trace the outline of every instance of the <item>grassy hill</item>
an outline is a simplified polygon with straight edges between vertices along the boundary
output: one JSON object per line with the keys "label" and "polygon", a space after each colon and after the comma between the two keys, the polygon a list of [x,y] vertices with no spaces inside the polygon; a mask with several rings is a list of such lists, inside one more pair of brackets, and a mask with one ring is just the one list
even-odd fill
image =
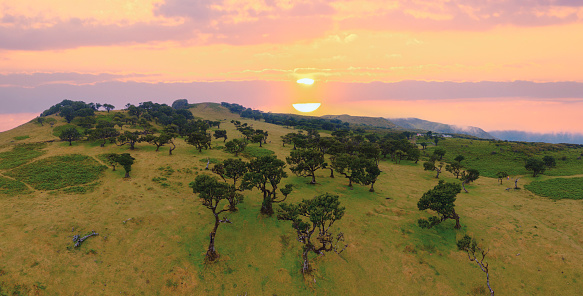
{"label": "grassy hill", "polygon": [[359,125],[373,127],[377,127],[391,129],[396,129],[400,128],[390,121],[384,118],[380,117],[353,116],[345,114],[341,115],[325,115],[320,117],[330,119],[338,119],[344,121],[342,122],[347,122],[354,125]]}
{"label": "grassy hill", "polygon": [[[434,172],[423,171],[422,160],[417,164],[404,160],[398,165],[389,160],[380,160],[381,173],[373,194],[365,186],[356,185],[350,190],[344,177],[329,178],[329,171],[316,171],[318,184],[310,186],[309,179],[290,174],[281,184],[294,184],[295,188],[287,200],[294,203],[327,192],[339,195],[347,214],[333,226],[344,233],[347,249],[339,255],[329,253],[314,260],[315,274],[305,279],[300,272],[301,247],[289,222],[260,215],[261,193],[256,190],[244,192],[245,200],[238,212],[228,215],[233,224],[221,224],[216,237],[216,247],[221,256],[217,263],[205,265],[204,257],[214,217],[187,185],[198,175],[210,173],[204,169],[208,160],[219,161],[232,156],[222,150],[223,140],[213,140],[212,149],[199,152],[179,138],[172,156],[164,146],[156,153],[153,145],[139,142],[135,151],[109,144],[102,148],[94,142],[60,142],[52,130],[66,124],[61,117],[55,117],[59,122],[53,127],[32,122],[0,134],[0,295],[381,295],[487,295],[484,274],[456,246],[456,240],[469,233],[490,250],[485,260],[489,263],[491,285],[498,295],[578,295],[583,288],[583,225],[583,205],[580,200],[541,197],[527,190],[504,190],[514,185],[511,179],[502,185],[492,175],[501,167],[520,179],[520,187],[555,179],[582,179],[583,165],[575,157],[583,149],[567,147],[563,150],[531,151],[525,146],[507,147],[498,142],[452,139],[439,142],[447,151],[446,159],[463,152],[468,165],[483,172],[478,181],[466,186],[471,193],[457,195],[456,211],[461,217],[462,230],[453,230],[454,221],[445,222],[429,230],[417,227],[417,220],[430,214],[417,210],[417,203],[422,194],[437,184]],[[243,158],[270,150],[281,160],[290,154],[291,146],[282,147],[281,137],[293,129],[240,118],[219,105],[203,103],[190,108],[195,117],[222,121],[230,139],[241,137],[229,120],[236,119],[270,132],[264,148],[253,147]],[[542,177],[532,178],[520,162],[527,155],[565,155],[567,159]],[[101,155],[111,152],[131,154],[136,160],[129,179],[123,179],[124,169],[111,170]],[[74,248],[73,235],[85,235],[93,231],[100,235],[88,238],[79,248]],[[451,174],[444,172],[441,179],[455,181]],[[434,146],[424,151],[429,155]]]}

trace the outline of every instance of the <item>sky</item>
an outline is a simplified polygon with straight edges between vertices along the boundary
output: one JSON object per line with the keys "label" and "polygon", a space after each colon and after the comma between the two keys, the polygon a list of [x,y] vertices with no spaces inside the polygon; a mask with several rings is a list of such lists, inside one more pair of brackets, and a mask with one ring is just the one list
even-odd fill
{"label": "sky", "polygon": [[[547,133],[558,132],[583,133],[583,87],[583,0],[406,0],[402,1],[244,0],[45,0],[0,0],[0,132],[30,120],[49,107],[65,99],[114,104],[119,109],[127,104],[148,101],[171,104],[174,100],[185,98],[191,103],[226,101],[265,111],[296,113],[291,104],[314,102],[323,104],[313,115],[345,114],[381,117],[414,117],[451,124],[481,127],[486,130],[518,130]],[[311,86],[296,84],[300,78],[312,78],[316,82]]]}

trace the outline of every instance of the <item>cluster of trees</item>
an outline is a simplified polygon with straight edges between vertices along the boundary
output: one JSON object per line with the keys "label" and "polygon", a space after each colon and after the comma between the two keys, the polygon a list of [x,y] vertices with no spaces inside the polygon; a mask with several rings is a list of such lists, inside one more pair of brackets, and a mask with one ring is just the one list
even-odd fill
{"label": "cluster of trees", "polygon": [[[220,215],[238,211],[236,205],[243,201],[242,191],[256,189],[262,192],[263,198],[261,209],[261,213],[270,216],[274,214],[273,203],[282,203],[277,215],[277,219],[292,221],[292,227],[297,231],[298,241],[302,242],[304,250],[302,255],[303,263],[302,272],[307,273],[311,271],[308,255],[310,253],[322,254],[326,252],[333,251],[340,253],[346,246],[340,250],[339,243],[343,241],[343,234],[333,235],[330,227],[336,221],[342,218],[345,210],[340,204],[337,195],[324,194],[309,200],[303,200],[299,205],[283,203],[294,188],[288,183],[280,189],[280,182],[288,176],[284,169],[287,165],[275,156],[264,156],[253,159],[248,162],[238,159],[226,159],[212,168],[212,172],[219,176],[199,175],[189,185],[201,200],[203,205],[213,213],[215,223],[209,235],[209,246],[205,257],[206,261],[213,261],[220,257],[215,247],[215,239],[218,228],[221,223],[232,223],[227,216],[220,217]],[[314,243],[313,233],[318,230],[317,236]],[[225,203],[221,206],[223,199]]]}
{"label": "cluster of trees", "polygon": [[[284,145],[294,145],[290,155],[283,161],[272,155],[255,158],[247,162],[240,159],[227,159],[211,168],[215,176],[201,174],[189,185],[202,202],[213,214],[215,222],[211,232],[209,246],[205,258],[209,261],[216,260],[219,255],[215,247],[215,239],[219,224],[232,223],[226,215],[237,211],[237,205],[244,200],[242,191],[256,189],[262,192],[261,214],[272,216],[275,212],[273,204],[281,204],[277,212],[277,219],[289,221],[303,247],[302,258],[302,272],[307,273],[311,271],[309,254],[322,254],[333,251],[339,253],[344,250],[342,233],[333,233],[330,227],[344,216],[345,208],[340,206],[338,196],[326,193],[296,204],[284,203],[293,188],[291,184],[281,185],[283,179],[287,178],[286,164],[295,175],[310,178],[309,184],[316,184],[316,171],[328,168],[332,179],[335,172],[347,178],[349,188],[355,184],[370,185],[370,191],[374,193],[374,185],[381,172],[378,165],[381,158],[388,159],[398,164],[405,159],[417,162],[421,154],[417,146],[408,140],[412,136],[410,132],[378,134],[359,129],[349,130],[341,123],[332,127],[331,137],[321,137],[318,131],[312,128],[289,133],[281,137]],[[220,122],[195,120],[187,109],[189,105],[186,100],[178,100],[172,107],[146,102],[135,106],[130,104],[126,105],[127,114],[117,113],[111,121],[99,120],[85,132],[88,138],[101,141],[103,147],[108,140],[120,146],[128,144],[132,150],[137,142],[149,142],[158,148],[170,143],[175,148],[173,141],[176,137],[184,136],[186,141],[200,151],[210,148],[211,139],[210,126],[220,127]],[[440,180],[435,187],[423,194],[418,203],[418,210],[432,210],[436,215],[417,221],[421,228],[431,228],[449,219],[455,220],[455,230],[460,228],[460,218],[455,209],[456,196],[465,185],[479,178],[479,172],[474,169],[463,169],[464,156],[458,155],[453,161],[447,163],[446,170],[460,179],[462,184]],[[244,150],[248,142],[263,144],[267,143],[268,132],[237,121],[231,121],[244,138],[228,140],[226,130],[216,130],[212,136],[225,142],[225,150],[236,155]],[[106,155],[114,170],[116,165],[123,166],[128,177],[135,159],[128,153]],[[446,153],[444,149],[438,147],[423,166],[427,170],[436,170],[438,178],[444,165],[442,161]],[[266,114],[234,104],[222,103],[232,111],[255,119],[274,120],[273,114]],[[462,250],[467,251],[471,259],[483,265],[484,251],[481,261],[477,261],[475,254],[478,247],[465,239],[457,245]],[[71,142],[82,136],[75,127],[62,130],[61,139]],[[123,124],[140,124],[144,131],[119,131],[115,128],[116,124],[123,130]],[[542,161],[547,168],[554,164],[554,159],[547,158]],[[87,104],[80,111],[88,107],[95,111],[102,106]],[[159,133],[150,122],[155,122],[164,127]],[[319,123],[312,125],[324,129]],[[499,179],[507,176],[501,172]]]}
{"label": "cluster of trees", "polygon": [[[48,115],[58,113],[67,120],[75,118],[74,124],[83,128],[81,133],[76,127],[65,128],[60,135],[61,139],[70,143],[81,139],[85,137],[89,140],[99,140],[103,148],[108,141],[119,146],[128,145],[132,151],[135,147],[135,143],[146,142],[156,146],[156,152],[161,147],[168,144],[172,146],[169,150],[170,156],[175,148],[174,139],[180,136],[186,138],[186,142],[196,147],[199,151],[210,148],[211,136],[208,130],[211,125],[220,127],[220,121],[196,120],[188,109],[188,103],[185,99],[175,101],[172,107],[162,104],[147,102],[141,103],[137,106],[130,104],[125,105],[127,112],[118,112],[110,118],[96,120],[94,112],[104,106],[108,111],[114,109],[110,104],[101,105],[92,103],[76,102],[65,100],[45,111],[43,115]],[[140,126],[141,131],[123,131],[124,125]],[[215,138],[227,138],[226,130],[218,130],[214,134]],[[162,126],[162,130],[155,129],[153,122]],[[74,117],[68,118],[70,109]],[[38,120],[41,124],[45,120]],[[76,117],[81,117],[78,121]]]}
{"label": "cluster of trees", "polygon": [[314,118],[284,114],[265,113],[259,110],[255,110],[250,108],[246,108],[242,105],[223,102],[220,104],[231,112],[239,115],[244,118],[250,118],[255,120],[259,120],[263,119],[265,122],[278,125],[294,127],[302,129],[308,129],[327,130],[332,131],[340,129],[345,129],[349,127],[349,123],[336,119],[330,119]]}
{"label": "cluster of trees", "polygon": [[[221,218],[221,214],[236,212],[236,207],[243,199],[241,192],[255,187],[262,191],[264,198],[261,213],[273,215],[272,203],[284,201],[293,190],[290,184],[279,190],[283,197],[280,201],[276,201],[276,190],[281,179],[287,176],[283,169],[285,164],[274,156],[266,156],[252,160],[248,163],[238,159],[227,159],[213,167],[212,171],[221,178],[204,174],[198,176],[189,185],[201,200],[203,205],[213,212],[214,225],[209,235],[209,245],[205,257],[205,261],[213,261],[220,257],[215,247],[215,239],[218,228],[221,223],[232,223],[226,215]],[[339,196],[325,193],[310,200],[304,199],[300,204],[292,204],[282,203],[277,215],[278,220],[292,221],[292,227],[297,231],[297,238],[303,245],[302,259],[303,263],[302,272],[307,273],[311,271],[308,254],[313,253],[320,255],[332,251],[339,253],[343,251],[347,245],[340,249],[340,244],[343,240],[343,234],[339,233],[335,236],[330,228],[336,221],[341,219],[344,214],[345,208],[340,206]],[[226,202],[229,206],[221,205],[222,201]],[[318,230],[314,241],[313,235]]]}
{"label": "cluster of trees", "polygon": [[267,143],[268,132],[260,129],[255,129],[250,125],[246,123],[241,123],[240,121],[232,120],[231,123],[233,123],[238,131],[243,135],[246,143],[248,142],[259,143],[259,147],[262,147],[262,145]]}
{"label": "cluster of trees", "polygon": [[352,187],[353,183],[366,185],[370,185],[370,191],[374,193],[374,184],[381,172],[378,166],[382,151],[376,138],[368,139],[361,131],[353,132],[349,130],[340,130],[332,132],[332,137],[321,137],[317,131],[313,130],[308,130],[304,135],[303,131],[287,134],[282,137],[283,145],[288,144],[294,144],[293,149],[286,161],[291,165],[290,169],[296,174],[300,176],[311,177],[311,184],[316,184],[315,172],[320,169],[330,169],[330,177],[334,179],[334,170],[348,179],[348,186]]}
{"label": "cluster of trees", "polygon": [[[465,185],[474,181],[478,179],[480,174],[478,170],[471,168],[466,168],[461,163],[465,158],[462,154],[455,157],[453,161],[447,163],[441,162],[446,153],[445,149],[441,148],[436,148],[433,153],[430,157],[428,161],[423,164],[424,170],[436,171],[436,178],[438,178],[442,170],[445,163],[445,170],[453,174],[456,178],[461,180],[461,185],[464,191],[468,193],[467,188],[466,190]],[[437,160],[440,163],[436,164]]]}
{"label": "cluster of trees", "polygon": [[[174,108],[167,105],[149,102],[142,102],[137,106],[130,104],[125,105],[126,113],[116,113],[111,120],[113,124],[123,129],[123,125],[138,125],[147,130],[152,128],[152,121],[164,127],[171,126],[179,135],[184,136],[197,128],[192,122],[194,118],[191,112],[187,109],[189,105],[187,101],[183,99],[178,100],[173,103]],[[87,103],[80,101],[64,100],[41,113],[41,117],[45,117],[49,115],[56,114],[62,117],[69,123],[75,124],[86,129],[92,129],[98,123],[94,113],[103,107],[108,112],[115,109],[114,105],[95,103]]]}

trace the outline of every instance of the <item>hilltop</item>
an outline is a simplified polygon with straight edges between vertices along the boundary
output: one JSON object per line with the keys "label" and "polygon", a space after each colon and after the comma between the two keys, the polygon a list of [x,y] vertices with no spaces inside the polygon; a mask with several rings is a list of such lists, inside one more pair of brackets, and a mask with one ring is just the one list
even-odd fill
{"label": "hilltop", "polygon": [[[83,122],[75,118],[69,124],[56,113],[45,117],[56,120],[53,126],[35,120],[0,134],[0,282],[0,295],[139,295],[488,295],[484,275],[465,253],[457,250],[456,241],[469,234],[490,250],[485,261],[489,262],[491,287],[500,295],[577,295],[583,288],[583,245],[581,220],[583,216],[583,178],[582,147],[577,145],[536,144],[453,138],[444,139],[423,149],[417,142],[432,142],[427,139],[413,137],[409,139],[398,130],[377,131],[380,139],[409,144],[419,150],[420,161],[379,156],[378,166],[381,171],[372,193],[367,185],[348,186],[348,180],[338,172],[330,179],[330,169],[316,171],[317,185],[309,185],[310,178],[297,176],[286,167],[287,176],[281,183],[295,186],[285,202],[294,203],[325,193],[337,195],[347,212],[331,227],[337,233],[342,231],[347,248],[339,255],[332,253],[310,257],[316,269],[312,276],[304,278],[300,271],[302,247],[290,222],[259,214],[263,195],[256,189],[243,191],[244,199],[237,212],[225,214],[232,223],[222,223],[216,235],[216,248],[221,257],[215,264],[205,264],[204,258],[214,220],[212,215],[189,185],[197,176],[214,173],[204,168],[236,157],[224,151],[225,143],[222,138],[212,138],[210,148],[199,151],[182,137],[175,137],[176,149],[169,155],[170,144],[159,148],[147,142],[135,143],[135,150],[98,140],[61,141],[58,135],[66,128]],[[454,221],[448,220],[430,229],[419,228],[417,220],[432,215],[416,207],[421,196],[438,184],[435,171],[425,171],[422,166],[441,147],[446,153],[441,161],[451,163],[457,155],[464,155],[463,166],[480,170],[480,178],[465,186],[470,193],[458,193],[455,205],[462,228],[454,231]],[[293,145],[284,142],[287,134],[300,132],[301,125],[274,124],[240,116],[217,103],[190,104],[186,110],[194,117],[186,121],[194,124],[198,119],[221,123],[210,127],[207,131],[225,130],[229,140],[245,138],[232,122],[269,133],[264,144],[251,142],[238,158],[247,162],[261,155],[274,155],[284,162],[293,150]],[[165,129],[160,118],[114,126],[118,132],[143,132],[147,128],[157,135]],[[557,164],[536,178],[523,166],[527,158],[553,156]],[[128,153],[135,158],[130,178],[124,178],[124,170],[119,164],[114,172],[106,157],[108,153]],[[300,120],[286,122],[290,124],[316,124],[336,130],[319,129],[320,137],[330,137],[346,125],[336,122]],[[130,110],[94,111],[97,119],[114,122],[117,114],[129,117]],[[74,248],[73,235],[89,235],[93,230],[100,235],[90,237],[78,248]],[[439,179],[460,184],[455,176],[444,170]],[[499,181],[495,174],[503,169],[512,179]],[[511,190],[517,177],[521,190]]]}

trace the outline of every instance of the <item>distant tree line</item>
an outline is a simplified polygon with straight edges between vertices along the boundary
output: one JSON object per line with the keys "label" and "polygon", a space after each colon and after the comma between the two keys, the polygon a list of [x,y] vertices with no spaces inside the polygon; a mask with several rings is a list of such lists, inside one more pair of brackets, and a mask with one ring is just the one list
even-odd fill
{"label": "distant tree line", "polygon": [[234,114],[238,114],[243,118],[247,118],[257,120],[263,119],[265,122],[278,125],[308,129],[325,130],[332,131],[340,129],[344,129],[349,127],[349,123],[336,119],[327,119],[319,118],[301,117],[284,114],[280,114],[266,113],[259,110],[254,110],[250,108],[243,107],[242,105],[223,102],[220,104]]}

